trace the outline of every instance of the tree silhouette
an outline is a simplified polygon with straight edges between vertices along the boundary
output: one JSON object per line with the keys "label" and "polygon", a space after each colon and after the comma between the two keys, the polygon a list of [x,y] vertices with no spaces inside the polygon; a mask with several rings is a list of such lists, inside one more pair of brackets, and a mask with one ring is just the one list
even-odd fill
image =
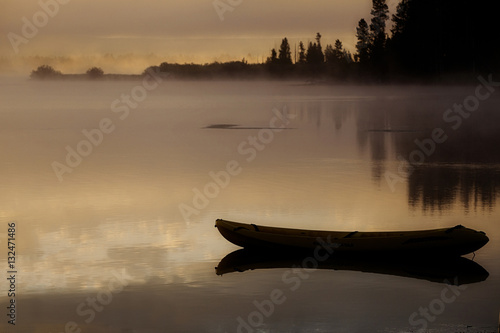
{"label": "tree silhouette", "polygon": [[[326,45],[324,52],[321,42],[322,35],[318,32],[312,42],[307,42],[307,48],[301,40],[298,46],[298,57],[292,60],[291,47],[286,37],[282,39],[279,49],[272,49],[270,55],[264,63],[249,64],[245,61],[234,61],[223,63],[216,62],[208,64],[174,64],[164,63],[149,68],[163,74],[167,73],[173,77],[185,78],[248,77],[270,76],[304,78],[336,78],[349,77],[357,79],[397,80],[427,82],[437,81],[442,79],[471,78],[477,79],[478,74],[495,75],[500,72],[500,45],[497,32],[496,3],[490,0],[476,0],[473,4],[469,1],[461,0],[400,0],[395,12],[391,17],[393,22],[389,36],[386,32],[386,23],[389,18],[389,10],[385,0],[372,0],[371,18],[368,24],[366,19],[360,19],[356,28],[356,43],[353,64],[350,52],[344,48],[340,40],[336,40],[334,45]],[[65,77],[74,78],[101,78],[104,74],[101,68],[94,67],[89,69],[85,75],[64,75],[50,66],[44,65],[32,71],[31,77],[38,79]]]}
{"label": "tree silhouette", "polygon": [[301,64],[305,64],[306,62],[306,50],[302,41],[300,41],[299,46],[299,58],[298,63]]}
{"label": "tree silhouette", "polygon": [[102,78],[104,74],[103,70],[101,68],[95,67],[91,67],[93,68],[88,69],[86,73],[89,78],[94,79]]}
{"label": "tree silhouette", "polygon": [[315,38],[317,43],[317,44],[321,51],[321,37],[322,37],[320,33],[318,31]]}
{"label": "tree silhouette", "polygon": [[344,50],[344,54],[343,52],[344,58],[347,64],[349,64],[353,62],[353,57],[350,51],[345,49]]}
{"label": "tree silhouette", "polygon": [[401,0],[396,9],[396,13],[392,15],[393,26],[391,30],[392,35],[392,39],[396,39],[401,37],[403,35],[407,22],[409,22],[409,18],[410,0]]}
{"label": "tree silhouette", "polygon": [[370,58],[374,69],[379,73],[385,72],[385,49],[387,36],[385,31],[386,23],[389,17],[388,14],[388,7],[385,0],[372,0],[372,6],[371,15],[372,15],[370,27]]}
{"label": "tree silhouette", "polygon": [[416,78],[434,81],[439,80],[452,74],[456,77],[477,77],[478,73],[488,74],[500,71],[500,46],[495,19],[496,8],[493,2],[485,0],[478,0],[473,3],[465,1],[441,0],[401,0],[392,18],[393,24],[391,39],[386,48],[394,61],[396,71],[410,78]]}
{"label": "tree silhouette", "polygon": [[385,0],[372,0],[372,8],[371,13],[372,17],[370,27],[371,37],[372,43],[374,48],[382,48],[385,46],[386,36],[385,30],[386,22],[389,18],[388,13],[388,7]]}
{"label": "tree silhouette", "polygon": [[283,65],[291,65],[292,63],[290,47],[287,39],[285,36],[282,41],[279,51],[278,62]]}
{"label": "tree silhouette", "polygon": [[335,63],[335,59],[334,50],[331,44],[327,44],[325,48],[325,52],[324,52],[326,64],[333,64]]}
{"label": "tree silhouette", "polygon": [[[391,30],[392,35],[386,46],[391,57],[393,69],[396,72],[400,74],[405,74],[412,70],[409,68],[418,68],[419,63],[412,64],[410,63],[417,59],[412,60],[413,57],[406,53],[411,47],[411,43],[414,43],[414,38],[408,38],[413,34],[411,25],[412,25],[410,13],[410,4],[411,0],[401,0],[396,9],[396,13],[392,15],[393,26]],[[418,70],[415,74],[419,72],[424,73]]]}
{"label": "tree silhouette", "polygon": [[356,49],[357,53],[355,55],[355,60],[363,64],[367,64],[370,58],[370,35],[367,22],[363,19],[361,19],[358,24],[358,26],[356,29],[356,34],[357,40]]}
{"label": "tree silhouette", "polygon": [[318,66],[324,63],[324,55],[322,50],[321,41],[321,34],[318,32],[316,35],[316,42],[314,43],[310,42],[308,46],[306,57],[306,63],[314,66]]}
{"label": "tree silhouette", "polygon": [[266,63],[268,73],[272,76],[281,76],[283,72],[281,69],[280,58],[279,60],[277,50],[273,48],[271,51],[271,55],[267,58]]}
{"label": "tree silhouette", "polygon": [[55,70],[52,66],[46,65],[42,65],[37,68],[37,69],[32,71],[30,75],[31,78],[36,79],[51,79],[55,78],[62,77],[62,73],[59,71]]}
{"label": "tree silhouette", "polygon": [[342,66],[346,61],[345,51],[344,51],[342,43],[338,38],[335,42],[335,47],[332,47],[332,45],[327,45],[325,49],[325,60],[327,64],[338,66]]}
{"label": "tree silhouette", "polygon": [[266,63],[271,64],[277,63],[278,61],[277,53],[275,49],[273,48],[271,51],[271,56],[267,58]]}
{"label": "tree silhouette", "polygon": [[333,51],[334,53],[335,58],[337,59],[339,63],[341,63],[345,61],[344,51],[342,43],[338,38],[335,42],[335,47]]}
{"label": "tree silhouette", "polygon": [[291,56],[290,46],[286,37],[283,39],[278,52],[273,48],[271,51],[271,55],[267,58],[266,62],[267,70],[271,76],[280,77],[291,76],[294,68]]}

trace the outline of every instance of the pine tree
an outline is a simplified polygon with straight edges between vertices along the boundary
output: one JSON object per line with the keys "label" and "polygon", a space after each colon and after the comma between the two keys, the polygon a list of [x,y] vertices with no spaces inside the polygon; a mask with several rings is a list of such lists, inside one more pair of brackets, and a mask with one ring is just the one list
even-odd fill
{"label": "pine tree", "polygon": [[287,38],[283,38],[279,51],[278,60],[279,63],[284,65],[288,65],[292,64],[291,53],[289,44]]}
{"label": "pine tree", "polygon": [[327,44],[325,48],[325,53],[324,51],[325,56],[325,60],[327,64],[333,64],[335,63],[335,59],[334,50],[331,44]]}
{"label": "pine tree", "polygon": [[335,42],[335,46],[333,48],[332,45],[328,44],[325,49],[325,59],[327,63],[335,65],[343,65],[341,64],[345,62],[345,55],[342,43],[338,38]]}
{"label": "pine tree", "polygon": [[271,56],[267,58],[266,63],[277,63],[278,59],[277,57],[277,53],[275,49],[273,48],[271,51]]}
{"label": "pine tree", "polygon": [[309,43],[306,56],[306,62],[311,65],[318,65],[323,64],[325,59],[321,44],[321,34],[318,32],[315,39],[316,39],[316,43],[309,42]]}
{"label": "pine tree", "polygon": [[405,25],[409,22],[409,18],[410,0],[401,0],[396,9],[396,14],[392,15],[393,26],[391,30],[392,38],[397,38],[403,34],[405,27]]}
{"label": "pine tree", "polygon": [[334,54],[336,59],[340,62],[343,62],[344,60],[344,52],[342,43],[338,38],[335,42]]}
{"label": "pine tree", "polygon": [[343,55],[345,60],[348,64],[353,62],[353,57],[350,51],[346,50],[344,50]]}
{"label": "pine tree", "polygon": [[369,62],[370,56],[370,35],[367,22],[363,19],[361,19],[358,24],[358,26],[356,29],[356,34],[357,40],[356,49],[357,53],[355,55],[355,60],[359,62],[365,64]]}
{"label": "pine tree", "polygon": [[380,62],[383,55],[384,50],[386,41],[386,31],[385,33],[386,22],[389,18],[388,13],[388,7],[385,0],[372,0],[372,8],[371,13],[372,17],[370,27],[371,53],[371,57],[376,63]]}
{"label": "pine tree", "polygon": [[298,63],[301,64],[305,64],[306,62],[306,51],[304,45],[302,41],[300,41],[299,46],[299,58]]}
{"label": "pine tree", "polygon": [[321,37],[322,37],[320,33],[318,31],[315,38],[316,40],[316,42],[319,48],[321,49]]}

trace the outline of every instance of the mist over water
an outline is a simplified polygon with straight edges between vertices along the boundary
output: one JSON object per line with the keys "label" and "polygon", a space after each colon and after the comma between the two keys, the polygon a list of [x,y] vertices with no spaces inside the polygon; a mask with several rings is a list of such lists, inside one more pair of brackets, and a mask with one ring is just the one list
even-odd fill
{"label": "mist over water", "polygon": [[[477,87],[308,85],[292,82],[167,81],[147,85],[141,81],[108,82],[0,80],[0,218],[3,223],[2,242],[6,239],[7,222],[15,221],[18,226],[19,316],[16,332],[60,332],[69,321],[91,332],[150,332],[162,331],[234,332],[251,313],[278,288],[287,300],[276,306],[260,327],[263,331],[374,332],[416,331],[421,326],[409,323],[410,315],[439,296],[446,284],[394,274],[341,269],[311,270],[294,291],[283,277],[286,268],[254,270],[217,277],[214,268],[223,257],[238,248],[224,240],[213,226],[216,218],[281,227],[349,231],[414,230],[462,225],[486,232],[491,241],[473,257],[490,274],[484,281],[469,284],[427,327],[437,332],[480,331],[495,331],[498,319],[500,280],[500,234],[498,204],[500,177],[499,96],[496,90],[473,105]],[[86,303],[89,296],[106,300],[99,312]],[[2,285],[1,304],[8,302],[6,286]],[[1,267],[7,267],[6,251],[1,252]],[[102,296],[111,284],[122,287]],[[464,105],[460,114],[454,107]]]}

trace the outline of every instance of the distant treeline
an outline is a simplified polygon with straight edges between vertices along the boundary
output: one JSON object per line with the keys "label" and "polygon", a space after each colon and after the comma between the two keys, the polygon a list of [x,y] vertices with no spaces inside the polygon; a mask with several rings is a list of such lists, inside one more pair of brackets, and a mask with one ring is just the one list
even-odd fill
{"label": "distant treeline", "polygon": [[87,70],[85,74],[64,74],[61,72],[48,65],[43,65],[32,71],[30,75],[31,79],[46,80],[65,79],[72,80],[88,80],[86,79],[95,80],[119,80],[138,79],[143,78],[143,75],[125,74],[104,74],[104,72],[101,68],[97,67],[93,67]]}
{"label": "distant treeline", "polygon": [[[146,69],[178,79],[238,79],[265,78],[377,82],[437,82],[473,79],[480,74],[500,73],[500,39],[496,25],[496,2],[487,0],[401,0],[396,9],[396,13],[390,16],[386,0],[372,0],[371,20],[360,19],[356,28],[357,43],[353,55],[343,47],[342,42],[337,39],[334,44],[323,47],[320,33],[316,34],[314,42],[310,42],[306,45],[301,41],[298,46],[298,53],[292,58],[291,48],[287,38],[283,38],[279,50],[272,49],[269,56],[264,63],[252,64],[244,60],[221,63],[199,64],[171,64],[166,62]],[[32,72],[32,77],[39,78],[63,75],[53,69],[48,75],[39,69]],[[100,68],[91,68],[86,75],[90,78],[101,78],[105,76]],[[393,27],[387,32],[386,25],[390,19]]]}

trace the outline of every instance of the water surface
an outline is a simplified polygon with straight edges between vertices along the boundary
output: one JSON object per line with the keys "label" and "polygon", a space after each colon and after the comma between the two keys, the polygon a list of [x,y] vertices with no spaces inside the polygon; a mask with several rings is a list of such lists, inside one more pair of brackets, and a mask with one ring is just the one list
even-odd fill
{"label": "water surface", "polygon": [[[494,93],[465,118],[444,118],[448,109],[474,95],[476,87],[413,87],[329,86],[274,82],[166,82],[125,104],[120,98],[140,91],[141,82],[35,82],[24,80],[2,80],[0,84],[0,212],[2,245],[7,239],[7,223],[15,221],[17,228],[17,320],[14,332],[60,332],[80,329],[84,332],[389,332],[417,331],[425,326],[433,332],[496,332],[500,305],[500,261],[498,196],[500,183],[499,93]],[[491,241],[473,258],[490,276],[452,290],[442,280],[403,276],[382,269],[325,269],[292,271],[286,267],[235,272],[217,276],[214,267],[237,247],[224,240],[213,226],[216,218],[274,226],[347,231],[412,230],[462,225],[486,232]],[[428,143],[437,128],[447,139],[442,143]],[[1,304],[9,303],[8,286],[2,283]],[[420,308],[432,307],[431,320],[418,313]],[[6,247],[1,253],[1,265],[7,273]],[[450,303],[439,302],[444,294],[457,296]],[[87,155],[66,159],[70,150]],[[58,177],[53,165],[68,167]],[[0,327],[12,329],[3,315]],[[105,128],[109,133],[95,134],[97,128]],[[93,145],[85,133],[95,133]],[[270,299],[279,300],[270,307]]]}

